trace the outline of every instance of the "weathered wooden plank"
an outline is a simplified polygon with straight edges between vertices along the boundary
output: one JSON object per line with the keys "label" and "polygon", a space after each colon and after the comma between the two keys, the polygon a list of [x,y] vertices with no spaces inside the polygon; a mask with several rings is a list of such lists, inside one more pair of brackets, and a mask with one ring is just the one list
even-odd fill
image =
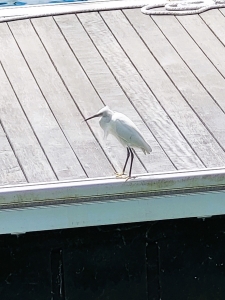
{"label": "weathered wooden plank", "polygon": [[[139,151],[138,154],[149,172],[156,171],[166,171],[174,169],[174,167],[160,146],[151,133],[126,96],[121,88],[90,39],[86,32],[78,20],[74,15],[65,15],[56,17],[55,18],[62,32],[90,80],[101,98],[108,105],[112,108],[123,112],[133,120],[150,144],[153,149],[150,159]],[[80,43],[76,43],[78,39]]]}
{"label": "weathered wooden plank", "polygon": [[[45,155],[42,150],[32,129],[18,101],[1,66],[0,68],[0,80],[1,84],[0,103],[0,109],[1,121],[3,125],[8,138],[12,146],[16,156],[20,163],[28,181],[33,182],[49,181],[56,180],[54,173]],[[6,179],[2,179],[3,181]]]}
{"label": "weathered wooden plank", "polygon": [[[87,117],[95,114],[98,110],[104,106],[102,101],[96,92],[92,84],[87,77],[76,58],[69,47],[56,24],[52,18],[33,19],[32,22],[40,38],[44,44],[57,69],[83,116]],[[103,132],[99,125],[97,120],[90,120],[88,123],[93,133],[101,146],[105,151],[116,170],[120,171],[122,169],[126,156],[126,150],[114,139],[109,137],[106,141],[103,138]],[[146,172],[145,168],[136,160],[134,160],[134,167],[133,169],[134,173],[141,173]],[[79,43],[79,37],[75,35],[74,38]],[[93,149],[88,149],[91,156]],[[102,80],[104,80],[103,76]]]}
{"label": "weathered wooden plank", "polygon": [[4,131],[0,123],[0,185],[10,184],[21,183],[26,183],[27,181],[22,170],[21,169],[17,159],[11,147]]}
{"label": "weathered wooden plank", "polygon": [[[77,158],[65,137],[46,102],[21,53],[6,23],[2,23],[0,26],[0,44],[5,46],[0,48],[0,58],[4,66],[6,72],[17,96],[30,123],[57,176],[59,180],[75,178],[82,178],[86,176]],[[29,45],[30,52],[33,48]],[[15,73],[15,65],[17,67]]]}
{"label": "weathered wooden plank", "polygon": [[[214,100],[218,103],[221,108],[225,111],[225,103],[224,99],[225,89],[225,80],[201,50],[187,33],[186,31],[175,17],[168,17],[166,16],[161,19],[156,17],[152,17],[157,25],[162,31],[169,41],[179,54],[191,70],[196,77],[197,77],[204,87],[210,94]],[[185,16],[182,18],[189,18],[189,16]],[[215,56],[217,52],[215,47]]]}
{"label": "weathered wooden plank", "polygon": [[[179,106],[178,114],[185,120],[181,126],[181,130],[188,139],[191,144],[207,166],[219,166],[225,163],[225,154],[223,149],[218,145],[217,141],[225,147],[225,116],[223,112],[196,78],[156,25],[151,18],[141,17],[136,11],[126,10],[126,15],[146,44],[156,59],[158,63],[154,64],[150,59],[148,55],[143,53],[141,60],[136,57],[132,56],[133,61],[136,65],[147,82],[151,85],[152,81],[147,63],[148,61],[152,72],[158,75],[163,80],[163,89],[166,94],[169,93],[167,81],[164,75],[159,69],[158,62],[186,100],[190,107],[184,101],[181,97],[173,93],[173,104]],[[173,119],[174,112],[167,106],[168,102],[165,103],[161,100],[161,103],[171,112],[170,115]],[[190,106],[197,114],[201,120],[191,111]],[[161,99],[166,99],[163,96]],[[207,126],[208,130],[204,127]],[[217,139],[215,140],[212,135]]]}
{"label": "weathered wooden plank", "polygon": [[[34,29],[30,24],[30,20],[19,21],[21,22],[10,23],[9,25],[16,40],[27,61],[38,84],[43,94],[59,124],[82,165],[86,173],[89,177],[108,176],[113,174],[113,169],[99,145],[94,138],[86,123],[81,121],[83,118],[80,113],[71,96],[59,76]],[[29,45],[32,45],[32,52],[30,49]],[[92,150],[90,156],[90,148]]]}
{"label": "weathered wooden plank", "polygon": [[221,42],[225,45],[225,31],[221,29],[225,28],[225,19],[224,15],[219,11],[221,10],[210,10],[200,15],[201,17],[207,25],[213,32]]}
{"label": "weathered wooden plank", "polygon": [[225,75],[225,59],[224,61],[225,53],[225,48],[224,46],[213,33],[206,25],[204,21],[197,15],[192,15],[188,16],[184,17],[186,18],[178,17],[179,22],[183,25],[189,34],[190,34],[197,44],[220,72],[224,77]]}
{"label": "weathered wooden plank", "polygon": [[[92,13],[88,14],[82,14],[78,15],[85,28],[96,45],[113,73],[134,105],[150,128],[163,148],[178,169],[184,168],[186,169],[191,168],[202,167],[202,164],[182,135],[155,97],[148,86],[143,80],[136,69],[123,51],[102,19],[97,13]],[[139,47],[140,43],[139,37],[135,34],[135,38],[133,39],[132,33],[132,28],[125,19],[120,17],[117,23],[118,27],[117,33],[113,27],[113,30],[120,44],[127,43],[129,49],[134,48],[139,54],[139,58],[145,54],[144,50]],[[162,81],[155,74],[152,78],[153,81],[150,87],[152,88],[154,81],[162,90]],[[122,31],[120,36],[118,31]],[[117,13],[121,15],[121,11]],[[102,15],[105,17],[107,13]],[[170,97],[170,93],[166,96]],[[184,120],[180,118],[182,123]],[[114,13],[114,11],[107,14]]]}
{"label": "weathered wooden plank", "polygon": [[[163,20],[157,17],[153,17],[154,20],[166,36],[170,42],[195,75],[209,92],[213,97],[216,102],[225,110],[224,93],[225,95],[225,83],[224,79],[196,44],[191,37],[187,35],[185,30],[176,18],[164,16]],[[182,18],[189,18],[189,16],[185,16]],[[216,48],[214,54],[217,54]]]}

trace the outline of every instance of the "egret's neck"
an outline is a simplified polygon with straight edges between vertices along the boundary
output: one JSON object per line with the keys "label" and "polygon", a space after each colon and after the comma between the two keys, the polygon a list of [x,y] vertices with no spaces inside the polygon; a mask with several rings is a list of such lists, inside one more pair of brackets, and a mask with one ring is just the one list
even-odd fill
{"label": "egret's neck", "polygon": [[111,119],[111,116],[102,116],[102,117],[99,122],[100,125],[103,130],[106,128]]}
{"label": "egret's neck", "polygon": [[109,112],[105,115],[102,116],[99,122],[99,123],[101,127],[104,131],[104,137],[106,138],[110,130],[110,122],[112,118],[113,112],[109,111],[111,112]]}

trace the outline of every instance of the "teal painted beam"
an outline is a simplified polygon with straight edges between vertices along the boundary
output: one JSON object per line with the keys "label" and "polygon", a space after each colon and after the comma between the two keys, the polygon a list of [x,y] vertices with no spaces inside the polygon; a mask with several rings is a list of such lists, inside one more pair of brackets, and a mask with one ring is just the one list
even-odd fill
{"label": "teal painted beam", "polygon": [[128,223],[148,221],[163,220],[184,218],[197,217],[203,218],[212,216],[225,214],[225,191],[213,192],[189,194],[160,196],[137,198],[129,198],[125,200],[116,200],[100,201],[77,203],[44,206],[26,207],[19,209],[4,209],[0,210],[0,234],[15,233],[19,234],[26,232],[71,228],[91,226]]}

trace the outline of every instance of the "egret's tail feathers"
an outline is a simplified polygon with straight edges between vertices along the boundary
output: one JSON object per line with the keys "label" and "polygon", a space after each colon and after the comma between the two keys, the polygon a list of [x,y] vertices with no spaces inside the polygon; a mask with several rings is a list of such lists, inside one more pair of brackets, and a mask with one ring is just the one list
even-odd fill
{"label": "egret's tail feathers", "polygon": [[149,154],[152,152],[152,149],[149,144],[146,143],[145,147],[143,148],[142,149],[145,155],[146,153]]}

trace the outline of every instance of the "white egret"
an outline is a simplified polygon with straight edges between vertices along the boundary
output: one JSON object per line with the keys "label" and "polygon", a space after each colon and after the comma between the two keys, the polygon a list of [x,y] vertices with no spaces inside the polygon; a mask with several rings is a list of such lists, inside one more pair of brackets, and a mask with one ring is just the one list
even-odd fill
{"label": "white egret", "polygon": [[128,162],[129,157],[131,156],[131,160],[129,174],[129,178],[131,178],[131,174],[134,155],[133,148],[138,148],[142,150],[144,154],[148,153],[149,154],[152,150],[150,146],[146,141],[136,126],[128,117],[121,113],[112,111],[108,106],[106,106],[100,110],[94,115],[84,120],[87,121],[93,118],[97,117],[101,117],[99,122],[101,127],[104,131],[104,138],[108,138],[107,137],[109,133],[115,136],[123,146],[127,148],[127,155],[125,163],[122,172],[123,173],[118,175],[121,176],[125,174],[125,170]]}

